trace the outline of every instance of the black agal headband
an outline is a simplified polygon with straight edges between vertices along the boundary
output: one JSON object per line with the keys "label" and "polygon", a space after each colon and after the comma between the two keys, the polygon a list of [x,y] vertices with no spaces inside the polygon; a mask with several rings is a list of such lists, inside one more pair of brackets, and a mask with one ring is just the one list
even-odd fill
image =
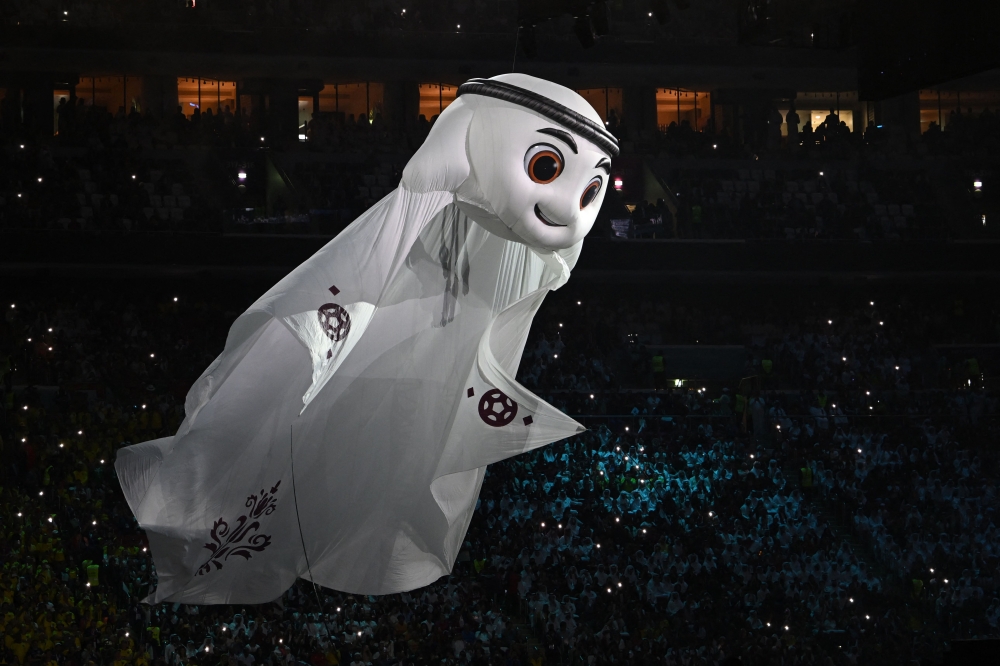
{"label": "black agal headband", "polygon": [[620,152],[617,139],[600,124],[565,106],[533,91],[499,81],[488,79],[472,79],[458,87],[457,95],[474,94],[495,98],[526,107],[559,124],[597,145],[611,156],[616,157]]}

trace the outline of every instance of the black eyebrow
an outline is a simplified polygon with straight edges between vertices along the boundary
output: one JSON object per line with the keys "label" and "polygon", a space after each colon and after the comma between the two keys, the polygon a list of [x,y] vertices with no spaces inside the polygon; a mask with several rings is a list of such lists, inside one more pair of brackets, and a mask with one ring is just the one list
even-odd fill
{"label": "black eyebrow", "polygon": [[537,130],[540,133],[550,135],[559,139],[566,143],[570,147],[574,154],[578,153],[577,145],[572,135],[566,131],[554,128],[545,128]]}
{"label": "black eyebrow", "polygon": [[595,166],[594,168],[603,168],[607,173],[610,177],[610,170],[611,162],[606,158],[602,158]]}

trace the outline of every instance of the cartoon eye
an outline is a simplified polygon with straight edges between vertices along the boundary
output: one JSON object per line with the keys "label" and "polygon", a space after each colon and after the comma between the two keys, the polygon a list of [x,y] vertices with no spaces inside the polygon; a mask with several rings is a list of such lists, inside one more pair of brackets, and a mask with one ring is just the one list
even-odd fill
{"label": "cartoon eye", "polygon": [[603,182],[602,177],[598,176],[592,179],[587,185],[581,197],[580,204],[581,210],[594,201],[601,189]]}
{"label": "cartoon eye", "polygon": [[528,149],[524,158],[525,171],[534,182],[541,184],[547,184],[552,182],[561,174],[564,164],[563,155],[554,147],[547,144],[537,144]]}

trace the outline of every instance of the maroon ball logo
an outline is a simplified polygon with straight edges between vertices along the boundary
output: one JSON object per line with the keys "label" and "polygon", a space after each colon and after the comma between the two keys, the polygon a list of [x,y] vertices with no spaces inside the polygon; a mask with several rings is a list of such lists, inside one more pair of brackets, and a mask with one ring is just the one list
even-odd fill
{"label": "maroon ball logo", "polygon": [[318,311],[319,322],[327,336],[334,341],[340,341],[347,337],[351,326],[351,321],[349,313],[338,304],[328,303],[321,306]]}
{"label": "maroon ball logo", "polygon": [[478,409],[481,419],[487,424],[494,427],[501,427],[510,423],[516,416],[518,409],[517,403],[498,389],[493,389],[483,395],[479,402]]}

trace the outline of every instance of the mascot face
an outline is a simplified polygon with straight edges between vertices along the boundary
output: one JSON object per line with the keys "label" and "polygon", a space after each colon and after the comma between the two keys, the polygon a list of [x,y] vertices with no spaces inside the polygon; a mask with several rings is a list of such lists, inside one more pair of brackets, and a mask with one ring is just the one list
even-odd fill
{"label": "mascot face", "polygon": [[512,106],[478,109],[470,127],[469,142],[474,145],[488,146],[488,150],[469,150],[471,170],[482,193],[497,218],[521,241],[531,246],[552,250],[565,249],[581,241],[593,225],[607,189],[611,165],[608,155],[588,140],[530,111]]}
{"label": "mascot face", "polygon": [[488,79],[473,79],[459,87],[459,98],[442,113],[423,145],[404,170],[402,185],[412,192],[453,191],[458,205],[468,216],[496,235],[539,249],[551,251],[569,249],[581,241],[593,225],[608,187],[612,156],[618,154],[617,140],[606,129],[597,113],[578,93],[557,84],[522,74],[507,74]]}

